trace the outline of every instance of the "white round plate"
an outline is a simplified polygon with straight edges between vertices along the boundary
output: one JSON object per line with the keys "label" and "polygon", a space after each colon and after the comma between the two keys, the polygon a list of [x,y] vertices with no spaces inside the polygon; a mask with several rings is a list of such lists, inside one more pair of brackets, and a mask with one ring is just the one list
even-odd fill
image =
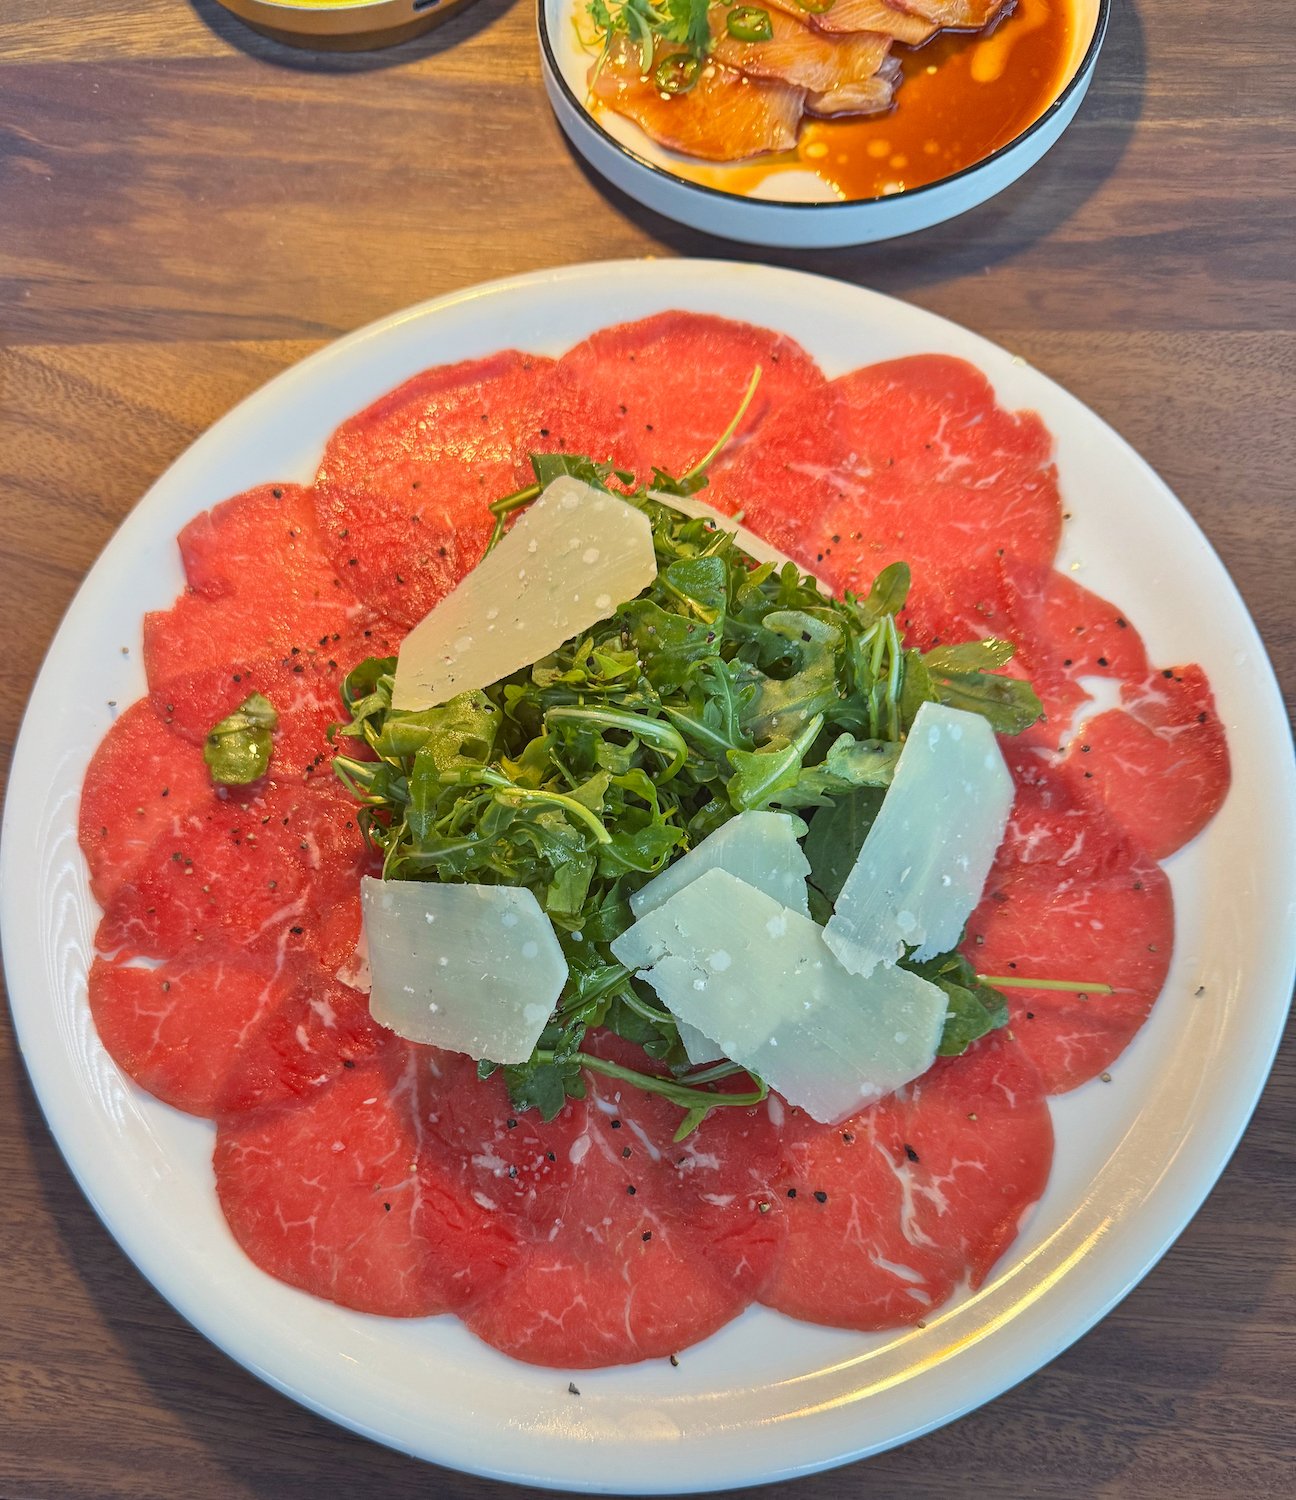
{"label": "white round plate", "polygon": [[[1231,582],[1194,523],[1145,464],[1089,410],[1022,362],[954,324],[869,292],[791,271],[713,262],[663,261],[578,266],[478,287],[391,317],[338,342],[276,378],[203,435],[141,500],[89,575],[57,635],[33,694],[14,762],[0,858],[0,908],[9,984],[23,1052],[50,1125],[83,1189],[128,1256],[189,1321],[248,1369],[306,1405],[380,1442],[466,1471],[567,1489],[625,1492],[706,1491],[779,1478],[855,1459],[909,1439],[992,1398],[1051,1359],[1133,1287],[1183,1229],[1225,1164],[1257,1100],[1280,1034],[1292,978],[1294,790],[1285,719],[1263,648]],[[800,340],[833,375],[869,360],[933,350],[967,358],[987,372],[1003,404],[1038,409],[1054,434],[1069,521],[1059,562],[1130,615],[1157,662],[1201,661],[1213,681],[1235,761],[1232,794],[1206,833],[1171,862],[1181,933],[1165,996],[1106,1084],[1095,1082],[1053,1103],[1059,1148],[1048,1192],[984,1287],[913,1330],[871,1336],[804,1325],[756,1308],[679,1359],[577,1375],[518,1364],[476,1342],[453,1317],[398,1322],[350,1312],[277,1283],[247,1262],[224,1227],[211,1182],[212,1127],[144,1096],[104,1055],[88,1014],[84,986],[96,916],[75,838],[79,788],[89,756],[111,720],[110,698],[125,705],[145,687],[137,650],[142,610],[167,606],[182,583],[174,535],[199,510],[258,481],[309,479],[332,427],[419,368],[512,346],[556,354],[597,327],[675,307],[757,319]]]}
{"label": "white round plate", "polygon": [[537,24],[545,89],[562,130],[593,169],[636,201],[684,225],[738,242],[781,248],[831,248],[877,242],[922,230],[967,212],[1007,188],[1043,157],[1072,121],[1088,88],[1107,29],[1111,0],[1075,0],[1076,18],[1073,46],[1057,96],[1042,115],[1013,140],[976,163],[932,183],[874,199],[834,199],[819,181],[804,169],[765,179],[755,191],[731,191],[694,181],[679,172],[686,159],[658,145],[630,121],[609,112],[592,113],[586,106],[591,55],[580,46],[573,20],[586,0],[537,0]]}

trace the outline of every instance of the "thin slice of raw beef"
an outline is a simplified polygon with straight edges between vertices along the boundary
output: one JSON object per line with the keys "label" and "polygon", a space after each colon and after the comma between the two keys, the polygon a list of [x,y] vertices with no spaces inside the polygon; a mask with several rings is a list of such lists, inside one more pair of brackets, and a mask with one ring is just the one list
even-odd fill
{"label": "thin slice of raw beef", "polygon": [[601,330],[563,355],[559,367],[571,374],[616,427],[617,454],[646,481],[653,465],[680,476],[705,455],[726,430],[738,410],[757,365],[763,371],[753,401],[716,467],[732,464],[778,411],[810,392],[822,390],[825,380],[817,365],[795,341],[771,330],[708,315],[674,311]]}
{"label": "thin slice of raw beef", "polygon": [[1009,412],[998,406],[986,376],[966,361],[935,355],[904,358],[865,367],[834,383],[841,395],[853,460],[843,501],[822,516],[822,531],[844,538],[833,554],[838,579],[849,554],[847,540],[858,532],[855,544],[864,579],[870,579],[882,563],[905,559],[917,573],[928,562],[946,574],[1007,554],[1023,561],[1050,562],[1056,550],[1062,521],[1051,435],[1034,412]]}
{"label": "thin slice of raw beef", "polygon": [[1058,543],[1062,518],[1050,435],[1035,413],[1002,410],[985,375],[963,360],[929,354],[869,365],[830,383],[827,395],[813,391],[788,405],[715,479],[713,489],[725,511],[742,510],[749,524],[840,591],[864,591],[884,565],[903,559],[920,579],[930,567],[942,581],[1008,554],[1027,563],[1050,564]]}
{"label": "thin slice of raw beef", "polygon": [[351,1068],[382,1050],[390,1042],[390,1033],[371,1019],[367,997],[317,968],[313,963],[298,961],[280,999],[260,1013],[255,1024],[247,1030],[225,1072],[214,1099],[213,1113],[225,1116],[304,1098],[328,1084],[341,1070]]}
{"label": "thin slice of raw beef", "polygon": [[313,955],[327,972],[336,972],[353,955],[361,927],[359,881],[369,861],[356,824],[356,805],[340,791],[263,782],[260,791],[241,790],[228,797],[214,790],[206,804],[194,809],[178,830],[167,829],[157,836],[136,869],[135,877],[109,900],[95,943],[101,951],[123,957],[173,958],[202,943],[206,952],[246,948],[257,953]]}
{"label": "thin slice of raw beef", "polygon": [[1129,839],[1114,821],[1093,800],[1077,794],[1071,781],[1059,770],[1049,751],[1021,737],[1001,737],[999,744],[1015,784],[1015,798],[998,855],[1000,866],[1047,864],[1064,876],[1085,879],[1128,866],[1132,858]]}
{"label": "thin slice of raw beef", "polygon": [[195,517],[182,528],[177,538],[189,590],[213,600],[239,591],[251,584],[272,582],[276,571],[286,571],[325,590],[332,588],[335,575],[324,563],[311,498],[307,489],[292,483],[260,485],[224,501]]}
{"label": "thin slice of raw beef", "polygon": [[844,433],[843,401],[833,381],[792,393],[766,415],[759,428],[737,453],[728,453],[712,467],[702,498],[720,511],[740,517],[756,533],[832,586],[832,580],[823,569],[827,531],[814,520],[828,504],[844,497],[841,476],[849,467],[850,452]]}
{"label": "thin slice of raw beef", "polygon": [[137,701],[119,716],[97,748],[88,767],[82,789],[78,833],[80,846],[89,866],[91,890],[102,906],[127,884],[157,838],[168,831],[175,832],[196,806],[205,806],[212,796],[210,775],[200,752],[160,722],[146,700]]}
{"label": "thin slice of raw beef", "polygon": [[784,1125],[785,1168],[776,1186],[786,1223],[786,1241],[760,1300],[776,1309],[808,1321],[864,1330],[903,1326],[923,1319],[961,1286],[978,1287],[1018,1232],[1023,1217],[1043,1193],[1051,1163],[1054,1137],[1047,1102],[1036,1070],[1011,1038],[999,1031],[961,1057],[941,1060],[922,1078],[838,1126],[823,1126],[792,1109]]}
{"label": "thin slice of raw beef", "polygon": [[609,456],[610,428],[597,408],[568,376],[541,357],[506,351],[486,358],[427,370],[339,426],[326,448],[317,480],[315,502],[326,545],[338,571],[368,604],[407,627],[416,623],[482,558],[492,527],[489,503],[532,481],[530,453],[575,451],[599,459]]}
{"label": "thin slice of raw beef", "polygon": [[1186,665],[1150,673],[1142,682],[1122,689],[1123,708],[1105,711],[1083,725],[1073,738],[1061,767],[1078,794],[1097,802],[1153,856],[1164,860],[1201,831],[1222,805],[1232,778],[1227,743],[1209,684],[1200,666]]}
{"label": "thin slice of raw beef", "polygon": [[218,1197],[235,1238],[258,1267],[285,1282],[354,1309],[390,1316],[423,1316],[453,1309],[495,1282],[514,1254],[511,1238],[500,1236],[491,1217],[453,1179],[452,1166],[428,1140],[421,1120],[426,1107],[426,1058],[423,1050],[393,1038],[379,1054],[346,1069],[303,1101],[219,1120],[214,1160]]}
{"label": "thin slice of raw beef", "polygon": [[1034,686],[1045,707],[1045,719],[1034,737],[1055,749],[1063,748],[1076,714],[1088,698],[1093,678],[1128,685],[1145,680],[1149,666],[1141,637],[1122,611],[1060,571],[1004,558],[1003,567],[1008,596],[1008,619],[1004,634],[1018,646],[1016,663]]}
{"label": "thin slice of raw beef", "polygon": [[546,1240],[563,1216],[582,1149],[573,1150],[587,1132],[588,1101],[569,1099],[554,1120],[544,1121],[536,1110],[519,1112],[510,1104],[501,1075],[479,1079],[475,1062],[464,1055],[428,1050],[431,1058],[426,1119],[427,1134],[444,1148],[446,1158],[456,1164],[460,1182],[478,1205],[492,1213],[520,1244]]}
{"label": "thin slice of raw beef", "polygon": [[[465,1321],[481,1338],[516,1358],[540,1364],[584,1369],[667,1355],[714,1332],[748,1304],[768,1274],[781,1234],[781,1218],[768,1187],[778,1165],[779,1132],[767,1107],[719,1109],[679,1145],[671,1139],[682,1118],[679,1108],[637,1088],[594,1075],[579,1131],[566,1150],[572,1173],[559,1218],[541,1226],[497,1289],[465,1311]],[[614,1038],[597,1037],[589,1044],[642,1068],[643,1055]]]}
{"label": "thin slice of raw beef", "polygon": [[[1049,1093],[1065,1092],[1100,1074],[1114,1062],[1145,1021],[1164,984],[1174,941],[1173,900],[1169,881],[1161,867],[1127,840],[1117,854],[1108,849],[1099,855],[1097,869],[1085,869],[1085,860],[1021,862],[1012,843],[1004,847],[990,874],[983,899],[968,922],[964,950],[981,974],[1074,981],[1076,990],[1050,991],[1012,988],[1005,991],[1014,1035],[1037,1068]],[[1076,836],[1059,816],[1058,845]],[[1094,852],[1111,834],[1100,827],[1093,830]],[[1111,995],[1084,988],[1086,983],[1111,985]]]}
{"label": "thin slice of raw beef", "polygon": [[90,970],[88,988],[90,1009],[100,1038],[114,1060],[137,1084],[167,1103],[195,1115],[212,1116],[238,1051],[266,1014],[295,992],[300,981],[295,971],[270,959],[219,949],[209,954],[199,947],[157,967],[132,966],[119,959],[96,958]]}
{"label": "thin slice of raw beef", "polygon": [[896,618],[906,646],[925,651],[938,647],[991,638],[1012,640],[1012,601],[1001,559],[995,558],[974,566],[947,571],[926,563],[912,578],[908,599]]}
{"label": "thin slice of raw beef", "polygon": [[251,660],[297,653],[336,659],[345,671],[365,656],[393,651],[400,635],[375,611],[361,603],[324,552],[310,494],[296,486],[263,486],[235,497],[194,520],[180,536],[189,585],[169,610],[149,613],[144,622],[145,661],[151,687],[161,687],[169,678],[240,659]]}

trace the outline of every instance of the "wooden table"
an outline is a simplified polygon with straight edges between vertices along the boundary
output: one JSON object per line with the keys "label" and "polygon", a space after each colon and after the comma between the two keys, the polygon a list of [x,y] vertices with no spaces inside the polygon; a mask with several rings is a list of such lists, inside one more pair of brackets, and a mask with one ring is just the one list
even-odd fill
{"label": "wooden table", "polygon": [[[397,307],[483,279],[566,261],[640,255],[752,255],[661,221],[593,181],[567,150],[543,98],[527,0],[484,0],[431,36],[385,55],[302,54],[253,36],[208,0],[103,0],[71,11],[54,0],[6,0],[0,8],[0,582],[0,747],[7,763],[27,692],[65,604],[112,531],[154,477],[230,404],[325,341]],[[1296,682],[1291,539],[1296,442],[1293,267],[1296,125],[1287,66],[1296,34],[1287,0],[1253,0],[1246,16],[1205,0],[1119,0],[1092,92],[1067,136],[1028,178],[979,211],[906,242],[853,251],[763,257],[876,287],[945,314],[1018,351],[1108,418],[1154,465],[1198,518],[1242,588],[1288,688]],[[1279,1496],[1296,1481],[1296,1222],[1291,1129],[1296,1052],[1287,1046],[1239,1154],[1180,1243],[1118,1310],[1046,1370],[976,1414],[906,1448],[796,1486],[802,1496]],[[256,1497],[508,1495],[506,1488],[425,1467],[348,1435],[283,1399],[226,1360],[166,1307],[117,1250],[72,1182],[45,1128],[7,1029],[0,1040],[0,1492],[11,1497]]]}

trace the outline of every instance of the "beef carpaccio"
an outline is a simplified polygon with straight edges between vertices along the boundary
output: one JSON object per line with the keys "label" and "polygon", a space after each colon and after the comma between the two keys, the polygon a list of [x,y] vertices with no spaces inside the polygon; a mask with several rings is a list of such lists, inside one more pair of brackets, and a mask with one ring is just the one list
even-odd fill
{"label": "beef carpaccio", "polygon": [[[988,1273],[1045,1187],[1053,1148],[1047,1095],[1080,1086],[1110,1066],[1148,1015],[1170,966],[1174,911],[1162,860],[1204,827],[1228,789],[1228,749],[1200,668],[1150,663],[1132,620],[1052,567],[1064,520],[1049,432],[1033,413],[1003,411],[979,370],[943,355],[885,361],[830,380],[798,344],[778,333],[699,314],[668,313],[599,332],[556,360],[513,351],[423,373],[345,422],[329,441],[314,485],[266,484],[198,516],[179,536],[188,585],[173,607],[144,621],[149,695],[119,716],[84,780],[79,835],[102,916],[88,999],[103,1043],[137,1083],[174,1107],[214,1119],[216,1188],[233,1235],[264,1271],[345,1306],[402,1318],[452,1312],[497,1349],[538,1364],[587,1368],[667,1355],[710,1334],[755,1301],[813,1322],[864,1330],[909,1325]],[[356,962],[360,876],[372,868],[351,803],[330,774],[328,725],[342,716],[338,683],[359,659],[384,653],[483,556],[489,533],[485,502],[526,482],[532,451],[582,452],[644,474],[697,460],[740,402],[756,363],[766,372],[755,402],[713,469],[710,496],[836,589],[863,590],[887,562],[909,560],[915,584],[901,621],[912,644],[1006,637],[1046,708],[1040,723],[1003,746],[1018,791],[1011,819],[964,947],[981,972],[1105,977],[1113,995],[1011,989],[1011,1024],[845,1123],[824,1127],[779,1101],[715,1112],[680,1145],[674,1106],[603,1076],[551,1121],[512,1112],[498,1077],[482,1081],[470,1060],[404,1041],[371,1021]],[[202,758],[203,734],[254,690],[269,696],[279,713],[269,774],[248,788],[213,787]],[[1120,705],[1086,717],[1092,678],[1108,679]],[[596,1033],[586,1044],[612,1058],[629,1044]]]}

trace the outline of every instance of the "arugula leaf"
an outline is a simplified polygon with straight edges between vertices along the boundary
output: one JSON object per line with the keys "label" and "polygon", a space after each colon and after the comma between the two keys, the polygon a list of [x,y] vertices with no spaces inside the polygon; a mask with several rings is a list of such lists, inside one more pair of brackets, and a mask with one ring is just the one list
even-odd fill
{"label": "arugula leaf", "polygon": [[204,744],[203,755],[213,783],[229,785],[248,785],[267,773],[273,748],[272,733],[278,722],[277,711],[261,693],[252,693],[237,709],[220,721],[208,732]]}
{"label": "arugula leaf", "polygon": [[1008,661],[1015,651],[1010,642],[987,640],[950,647],[942,647],[926,654],[906,651],[901,711],[906,724],[911,723],[922,701],[933,701],[983,716],[998,734],[1016,735],[1037,722],[1043,712],[1041,702],[1028,681],[998,674],[995,669]]}
{"label": "arugula leaf", "polygon": [[881,788],[859,787],[819,811],[811,819],[802,850],[810,864],[809,882],[827,901],[830,914],[880,808],[884,794]]}
{"label": "arugula leaf", "polygon": [[974,1042],[991,1031],[1007,1023],[1008,1015],[1006,1005],[995,991],[984,985],[964,986],[944,977],[938,977],[934,981],[945,993],[950,1004],[937,1052],[939,1056],[960,1056]]}
{"label": "arugula leaf", "polygon": [[767,807],[779,794],[795,785],[801,774],[805,757],[823,725],[823,715],[814,717],[791,742],[776,740],[765,748],[752,752],[733,750],[727,754],[735,773],[726,784],[728,798],[736,811],[757,810]]}
{"label": "arugula leaf", "polygon": [[[550,1025],[542,1036],[536,1052],[541,1055],[526,1064],[505,1066],[501,1070],[512,1107],[520,1113],[535,1108],[546,1122],[553,1119],[562,1111],[568,1097],[584,1099],[586,1088],[580,1044],[586,1028],[580,1021],[563,1026]],[[479,1065],[479,1076],[488,1078],[497,1066],[487,1062]]]}
{"label": "arugula leaf", "polygon": [[937,985],[946,995],[949,1005],[941,1040],[937,1050],[939,1056],[960,1055],[974,1042],[991,1031],[1008,1024],[1007,1002],[999,991],[981,981],[970,962],[956,951],[916,964],[905,958],[901,964]]}
{"label": "arugula leaf", "polygon": [[542,490],[559,477],[571,476],[600,489],[610,489],[609,480],[616,479],[627,485],[633,483],[633,474],[617,470],[611,464],[596,462],[584,455],[562,454],[532,454],[530,461],[538,485]]}
{"label": "arugula leaf", "polygon": [[805,769],[792,786],[780,792],[771,800],[784,809],[831,806],[835,799],[846,796],[856,788],[869,787],[884,789],[891,784],[902,746],[898,741],[858,740],[845,733],[830,747],[824,760]]}
{"label": "arugula leaf", "polygon": [[909,565],[902,561],[897,561],[882,569],[875,578],[867,596],[859,602],[861,609],[878,619],[885,615],[897,615],[906,602],[911,584],[911,571]]}
{"label": "arugula leaf", "polygon": [[837,663],[843,637],[842,629],[802,610],[774,610],[763,616],[762,629],[792,646],[793,673],[781,678],[763,672],[755,673],[756,689],[743,717],[743,728],[759,741],[777,733],[790,737],[812,718],[829,712],[842,698],[837,679]]}
{"label": "arugula leaf", "polygon": [[437,707],[396,716],[388,714],[374,747],[384,759],[396,760],[423,753],[438,770],[459,769],[489,762],[492,758],[500,724],[500,710],[480,691],[460,695]]}

